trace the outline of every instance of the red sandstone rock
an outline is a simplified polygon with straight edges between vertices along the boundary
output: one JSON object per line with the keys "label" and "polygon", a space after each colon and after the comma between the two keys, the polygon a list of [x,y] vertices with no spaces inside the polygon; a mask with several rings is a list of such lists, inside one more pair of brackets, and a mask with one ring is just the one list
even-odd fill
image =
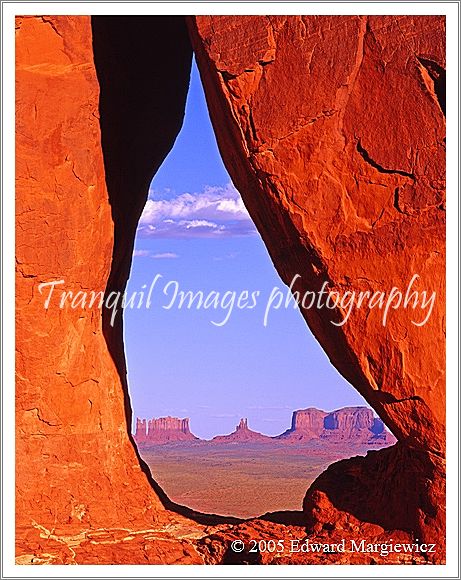
{"label": "red sandstone rock", "polygon": [[[412,324],[413,310],[394,310],[385,327],[379,309],[354,308],[349,321],[341,327],[331,324],[331,311],[311,309],[303,312],[310,326],[336,366],[365,397],[398,436],[431,451],[440,452],[444,444],[444,323],[444,249],[445,213],[440,204],[445,173],[444,154],[445,119],[435,94],[426,87],[419,57],[430,54],[433,60],[445,66],[443,17],[262,17],[203,16],[190,20],[198,62],[222,156],[264,240],[281,276],[288,284],[297,273],[303,276],[295,288],[301,292],[316,290],[327,280],[330,290],[390,290],[394,285],[405,290],[414,272],[422,277],[416,288],[438,292],[430,321],[422,328]],[[404,208],[398,204],[411,190],[413,202]],[[393,42],[394,34],[406,35],[409,44]]]}
{"label": "red sandstone rock", "polygon": [[395,437],[386,430],[382,421],[378,418],[374,417],[372,411],[365,407],[351,407],[340,409],[332,412],[327,415],[324,420],[324,428],[320,437],[326,440],[345,441],[354,441],[358,443],[369,444],[389,444],[397,442]]}
{"label": "red sandstone rock", "polygon": [[348,442],[365,445],[380,444],[391,444],[397,441],[385,428],[381,420],[373,416],[373,412],[368,407],[350,407],[340,409],[329,413],[313,408],[295,411],[293,415],[291,428],[275,438],[282,441],[298,442],[321,439],[327,442]]}
{"label": "red sandstone rock", "polygon": [[135,431],[134,438],[137,444],[137,445],[141,444],[145,442],[147,437],[147,420],[138,418],[136,420],[136,427]]}
{"label": "red sandstone rock", "polygon": [[367,430],[372,431],[375,424],[375,419],[371,410],[363,407],[348,407],[329,413],[327,417],[325,417],[324,424],[325,429],[329,431],[340,431],[346,437],[350,437],[363,430]]}
{"label": "red sandstone rock", "polygon": [[[378,525],[385,530],[393,530],[389,537],[393,537],[394,530],[425,530],[422,518],[434,516],[439,508],[436,501],[444,495],[445,467],[444,461],[438,461],[426,453],[410,449],[400,442],[395,445],[378,451],[369,451],[366,457],[355,457],[332,464],[320,475],[307,492],[304,503],[308,531],[315,536],[326,528],[336,533],[347,533],[351,526],[360,526],[360,522],[366,522]],[[422,538],[417,534],[418,540],[436,544],[436,551],[428,557],[433,562],[443,559],[444,538],[442,529],[434,528]],[[424,480],[420,474],[425,474]]]}
{"label": "red sandstone rock", "polygon": [[248,428],[248,421],[246,418],[242,418],[236,427],[235,431],[227,435],[216,436],[210,441],[213,443],[239,443],[262,442],[269,442],[273,439],[270,437],[254,431]]}
{"label": "red sandstone rock", "polygon": [[323,430],[324,426],[324,420],[327,415],[327,412],[314,408],[307,409],[293,411],[291,428],[286,431],[282,434],[278,436],[278,438],[288,440],[308,440],[318,438]]}
{"label": "red sandstone rock", "polygon": [[[423,327],[412,325],[410,310],[393,311],[385,327],[378,311],[355,310],[345,326],[331,326],[327,311],[302,313],[337,369],[358,389],[402,442],[397,446],[334,465],[313,485],[305,500],[305,520],[320,534],[333,537],[338,527],[377,538],[397,533],[386,526],[411,527],[411,532],[440,544],[433,562],[443,562],[445,389],[444,337],[444,106],[441,88],[445,64],[444,18],[423,16],[325,17],[198,17],[189,20],[212,119],[223,158],[285,282],[301,272],[298,290],[317,290],[326,279],[331,289],[348,290],[404,288],[411,273],[419,274],[418,288],[438,292],[430,321]],[[129,272],[135,230],[147,193],[147,184],[169,150],[181,124],[190,54],[180,20],[98,18],[92,32],[89,17],[18,17],[16,27],[17,47],[17,240],[16,418],[17,432],[17,554],[19,562],[84,563],[184,563],[226,560],[230,538],[301,534],[302,528],[257,521],[212,531],[165,509],[152,488],[127,431],[132,421],[126,386],[121,318],[112,330],[97,312],[53,308],[44,315],[38,283],[65,277],[66,288],[123,289]],[[383,493],[374,498],[379,479],[367,475],[384,473]],[[343,476],[352,475],[355,486],[340,486]],[[389,521],[389,491],[396,520]]]}
{"label": "red sandstone rock", "polygon": [[104,290],[111,270],[114,235],[114,223],[106,185],[99,118],[99,86],[94,63],[90,17],[18,17],[16,24],[16,226],[16,321],[16,427],[16,493],[17,555],[20,562],[85,563],[157,563],[202,562],[187,535],[201,533],[201,526],[165,510],[143,469],[127,429],[129,406],[126,402],[122,376],[108,349],[99,310],[60,308],[54,299],[48,311],[44,311],[44,297],[39,290],[39,283],[63,279],[62,290]]}
{"label": "red sandstone rock", "polygon": [[[389,291],[395,286],[405,292],[414,273],[419,276],[414,289],[437,295],[430,318],[424,326],[414,325],[426,317],[410,308],[392,310],[385,326],[381,309],[355,308],[343,326],[332,325],[344,321],[346,311],[303,309],[307,323],[337,369],[361,393],[407,449],[406,461],[399,469],[413,473],[412,480],[401,477],[394,480],[394,493],[404,499],[417,486],[421,493],[411,518],[417,537],[439,542],[438,558],[443,558],[445,511],[443,460],[445,445],[445,221],[444,198],[445,176],[445,124],[442,82],[445,66],[445,20],[438,16],[199,16],[188,20],[212,121],[223,160],[255,223],[283,280],[289,285],[296,274],[302,275],[293,288],[302,296],[308,291],[319,291],[325,281],[329,290],[338,292]],[[383,462],[381,470],[394,473],[396,451],[382,450],[376,459],[359,460],[363,464]],[[342,492],[338,486],[329,500],[341,510]],[[387,502],[376,505],[374,517],[386,519]],[[355,489],[357,500],[367,502],[368,487]],[[339,468],[334,477],[341,479]]]}
{"label": "red sandstone rock", "polygon": [[173,417],[166,417],[164,418],[152,419],[147,422],[147,432],[146,429],[146,420],[137,419],[136,428],[136,432],[134,437],[137,444],[144,445],[173,442],[198,441],[199,439],[190,432],[189,422],[189,418],[181,419]]}
{"label": "red sandstone rock", "polygon": [[[289,514],[281,521],[271,513],[263,518],[259,518],[234,526],[221,526],[210,534],[198,541],[197,546],[207,564],[291,564],[335,564],[339,561],[343,564],[426,564],[430,562],[430,554],[391,552],[382,554],[379,550],[367,553],[357,552],[351,544],[350,538],[358,538],[357,544],[362,537],[375,544],[388,544],[390,534],[378,525],[362,522],[351,516],[343,529],[323,531],[315,535],[306,532],[306,528],[299,521],[298,514]],[[344,553],[318,551],[303,552],[300,547],[307,542],[311,544],[344,544]],[[398,530],[392,530],[393,544],[404,543],[411,545],[413,541],[409,534]],[[245,550],[239,553],[232,552],[231,544],[232,540],[244,541]]]}
{"label": "red sandstone rock", "polygon": [[[372,411],[365,407],[341,408],[330,413],[313,408],[293,412],[292,427],[277,437],[271,437],[249,429],[247,419],[241,419],[234,432],[228,435],[217,436],[212,439],[211,443],[231,442],[246,443],[275,441],[279,442],[300,443],[318,439],[324,440],[325,444],[332,442],[347,442],[366,445],[395,443],[396,439],[386,430],[381,420],[374,417]],[[138,446],[176,442],[198,441],[205,442],[194,435],[190,432],[189,418],[182,419],[170,417],[147,420],[137,418],[134,438]]]}

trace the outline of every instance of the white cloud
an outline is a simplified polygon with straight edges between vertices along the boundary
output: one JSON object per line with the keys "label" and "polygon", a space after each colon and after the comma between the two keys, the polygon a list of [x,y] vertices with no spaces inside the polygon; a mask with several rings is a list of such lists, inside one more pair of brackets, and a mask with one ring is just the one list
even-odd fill
{"label": "white cloud", "polygon": [[206,237],[225,237],[253,235],[256,231],[240,196],[236,189],[230,183],[223,187],[206,186],[203,192],[197,193],[185,193],[166,199],[156,199],[152,193],[147,201],[139,222],[138,231],[141,236],[163,238]]}
{"label": "white cloud", "polygon": [[153,259],[175,259],[179,257],[178,254],[177,254],[173,252],[163,252],[165,253],[160,253],[152,254],[150,257]]}
{"label": "white cloud", "polygon": [[140,249],[136,249],[133,253],[133,257],[148,257],[154,259],[174,259],[179,257],[177,253],[172,252],[154,253],[149,250]]}
{"label": "white cloud", "polygon": [[137,249],[133,251],[133,257],[148,257],[150,254],[149,250]]}
{"label": "white cloud", "polygon": [[200,220],[194,219],[196,220],[183,220],[179,222],[180,225],[185,227],[186,229],[197,228],[205,228],[218,229],[221,227],[218,224],[211,222],[207,220]]}

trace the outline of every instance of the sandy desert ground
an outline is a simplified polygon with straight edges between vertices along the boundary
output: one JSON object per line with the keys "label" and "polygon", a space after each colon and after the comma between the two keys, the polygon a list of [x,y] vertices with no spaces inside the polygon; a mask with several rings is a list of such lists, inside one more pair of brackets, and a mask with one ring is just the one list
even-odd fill
{"label": "sandy desert ground", "polygon": [[300,510],[305,493],[312,481],[334,461],[356,455],[366,455],[367,447],[336,444],[326,445],[320,441],[307,444],[288,446],[280,443],[268,444],[232,444],[212,445],[205,443],[174,443],[163,445],[155,445],[141,450],[142,456],[149,466],[153,476],[173,501],[202,512],[246,518],[280,510]]}

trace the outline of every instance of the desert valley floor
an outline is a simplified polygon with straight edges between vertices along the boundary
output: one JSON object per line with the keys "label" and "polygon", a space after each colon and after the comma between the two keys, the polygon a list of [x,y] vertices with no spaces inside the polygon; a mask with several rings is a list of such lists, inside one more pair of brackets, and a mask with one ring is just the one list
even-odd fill
{"label": "desert valley floor", "polygon": [[201,442],[172,443],[145,447],[140,450],[143,458],[148,464],[155,479],[173,501],[202,512],[246,518],[280,510],[300,510],[305,493],[312,481],[334,461],[356,455],[365,455],[370,446],[337,443],[328,445],[318,440],[305,444],[288,446],[280,442],[212,445]]}

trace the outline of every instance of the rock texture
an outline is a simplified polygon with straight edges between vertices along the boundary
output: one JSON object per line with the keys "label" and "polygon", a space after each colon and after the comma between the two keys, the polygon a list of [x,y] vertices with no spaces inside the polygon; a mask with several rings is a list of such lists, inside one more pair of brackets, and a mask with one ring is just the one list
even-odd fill
{"label": "rock texture", "polygon": [[[444,529],[445,369],[445,308],[444,299],[445,277],[445,129],[443,80],[445,72],[445,21],[443,17],[409,16],[247,16],[201,16],[189,19],[191,34],[213,124],[223,160],[255,223],[283,280],[289,285],[296,274],[301,275],[293,289],[303,295],[308,291],[319,291],[326,281],[330,292],[387,291],[397,286],[404,294],[414,273],[419,276],[413,289],[437,295],[428,323],[417,326],[426,316],[410,308],[392,309],[384,326],[382,309],[355,308],[343,326],[345,310],[303,309],[303,316],[335,366],[375,409],[406,449],[405,469],[422,492],[412,520],[417,537],[439,542],[443,554]],[[393,473],[399,463],[399,452],[386,450],[376,458],[364,460],[372,465],[382,460],[382,471]],[[410,480],[395,479],[394,493],[402,498],[408,496]],[[387,505],[384,501],[373,507],[375,519],[386,519]],[[337,489],[330,502],[341,511],[341,489]],[[364,485],[355,492],[365,503],[368,490]]]}
{"label": "rock texture", "polygon": [[[421,529],[421,512],[424,507],[426,517],[437,519],[437,497],[443,497],[444,491],[443,487],[444,473],[431,460],[426,453],[410,449],[404,444],[400,442],[393,446],[377,451],[369,451],[366,457],[356,457],[339,461],[329,466],[327,470],[320,475],[308,491],[304,500],[304,508],[307,518],[307,528],[310,533],[317,534],[325,530],[325,525],[336,533],[348,534],[352,530],[361,528],[363,521],[380,527],[382,533],[386,530],[402,530],[408,533]],[[436,558],[440,558],[441,544],[444,538],[437,535],[437,530],[433,530],[432,535],[427,535],[426,539],[415,536],[421,541],[430,541],[437,544]],[[425,479],[420,477],[421,472],[425,474]]]}
{"label": "rock texture", "polygon": [[147,426],[145,420],[137,419],[135,436],[134,437],[137,444],[144,445],[173,442],[196,441],[199,439],[191,433],[189,423],[189,418],[181,419],[169,416],[162,418],[153,418],[147,421]]}
{"label": "rock texture", "polygon": [[363,407],[351,407],[340,409],[329,413],[313,408],[295,411],[293,415],[291,428],[276,438],[283,441],[298,442],[320,439],[326,442],[348,442],[367,445],[380,444],[391,444],[396,442],[395,438],[388,432],[380,419],[373,416],[373,412],[369,408]]}
{"label": "rock texture", "polygon": [[281,437],[286,437],[292,434],[297,434],[299,437],[308,439],[319,437],[324,427],[324,422],[325,418],[328,414],[327,412],[314,408],[307,408],[309,409],[298,410],[293,412],[292,419],[291,428],[286,431]]}
{"label": "rock texture", "polygon": [[[200,525],[165,510],[141,463],[126,426],[131,413],[126,392],[123,357],[114,360],[98,308],[59,308],[59,297],[51,300],[49,310],[43,310],[47,289],[40,294],[39,284],[55,280],[65,280],[55,291],[105,290],[113,266],[118,234],[114,228],[113,199],[107,189],[100,129],[100,87],[95,68],[90,17],[18,17],[16,23],[16,156],[16,225],[17,299],[16,354],[16,467],[17,554],[19,563],[155,563],[168,562],[199,563],[203,561],[188,537],[202,533]],[[153,37],[136,40],[131,37],[140,30],[125,23],[125,41],[144,51],[136,56],[143,62],[141,83],[149,76],[149,100],[141,92],[137,113],[125,111],[140,141],[124,141],[124,147],[144,150],[144,157],[150,157],[149,175],[142,176],[146,182],[170,146],[182,121],[191,53],[182,19],[171,22],[167,19]],[[156,87],[161,85],[169,105],[170,130],[151,138],[160,151],[147,153],[140,119],[149,119]],[[175,96],[176,86],[168,88],[168,79],[145,74],[147,61],[157,57],[156,41],[162,44],[171,57],[165,62],[187,79],[182,91]],[[126,189],[125,194],[136,207],[131,216],[133,231],[147,191]],[[186,47],[184,56],[175,63],[173,55],[179,45]],[[131,83],[136,81],[136,67],[133,63]],[[123,61],[118,62],[120,76],[124,74]]]}
{"label": "rock texture", "polygon": [[[445,411],[444,316],[444,18],[423,16],[327,17],[196,17],[188,21],[222,157],[255,222],[284,281],[302,273],[295,290],[317,290],[325,280],[331,290],[390,290],[394,285],[405,289],[411,273],[420,275],[416,288],[438,293],[429,323],[420,327],[413,325],[414,310],[392,310],[384,327],[380,310],[354,310],[347,324],[333,327],[330,312],[311,310],[302,313],[336,368],[356,387],[400,440],[399,445],[333,466],[308,490],[302,521],[320,536],[359,531],[371,538],[408,533],[439,544],[434,562],[443,562]],[[55,300],[45,314],[38,284],[64,278],[63,290],[123,290],[129,272],[135,230],[147,193],[147,185],[171,147],[182,123],[192,53],[182,17],[40,17],[17,17],[17,147],[17,266],[16,391],[17,471],[16,475],[17,555],[19,563],[244,563],[251,555],[229,553],[230,537],[260,538],[303,533],[303,522],[279,524],[262,520],[210,529],[165,508],[168,502],[139,457],[129,434],[131,411],[127,392],[121,314],[113,324],[98,310],[59,308]],[[383,493],[371,501],[379,471],[387,478]],[[304,555],[288,558],[292,563],[315,561]],[[347,474],[356,485],[336,485]],[[276,561],[275,557],[256,555],[258,562]],[[396,517],[389,515],[389,490]]]}
{"label": "rock texture", "polygon": [[[380,564],[426,564],[430,562],[427,554],[419,553],[390,553],[382,556],[379,546],[376,552],[364,553],[351,550],[351,544],[345,539],[352,536],[369,539],[375,545],[386,544],[389,540],[389,534],[377,525],[358,521],[350,522],[347,527],[336,530],[324,530],[313,536],[307,532],[297,512],[282,517],[278,514],[268,514],[262,518],[258,518],[230,527],[221,527],[197,542],[198,549],[203,556],[206,563],[243,564],[252,565],[263,564],[288,565],[305,564]],[[338,543],[345,541],[345,553],[332,552],[326,553],[322,551],[306,553],[298,549],[307,541],[315,543]],[[281,552],[261,551],[254,551],[254,539],[264,542],[283,542]],[[392,534],[393,542],[411,544],[412,539],[410,534],[395,529]],[[231,550],[231,541],[237,539],[244,542],[245,549],[237,554]],[[296,550],[290,549],[293,544]]]}
{"label": "rock texture", "polygon": [[212,443],[230,443],[269,442],[271,441],[271,437],[261,434],[248,428],[248,421],[246,418],[242,418],[236,427],[235,431],[230,434],[212,437]]}

